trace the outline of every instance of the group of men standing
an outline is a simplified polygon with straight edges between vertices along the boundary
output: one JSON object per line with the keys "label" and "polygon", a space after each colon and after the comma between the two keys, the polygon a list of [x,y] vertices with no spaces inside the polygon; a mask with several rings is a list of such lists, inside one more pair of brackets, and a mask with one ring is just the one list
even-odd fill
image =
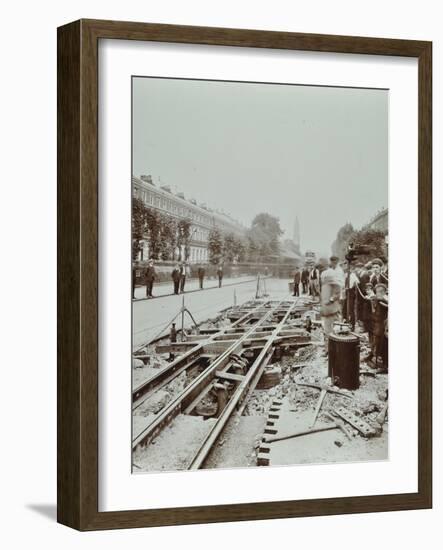
{"label": "group of men standing", "polygon": [[358,263],[350,268],[346,299],[346,316],[352,327],[359,323],[363,331],[369,335],[370,351],[366,359],[374,362],[386,371],[388,364],[388,294],[389,282],[387,268],[381,260],[377,258],[365,264]]}
{"label": "group of men standing", "polygon": [[184,262],[180,263],[177,263],[171,273],[171,277],[173,282],[173,292],[177,295],[184,292],[186,282],[186,278],[190,270],[188,265]]}
{"label": "group of men standing", "polygon": [[[191,272],[189,263],[185,262],[179,262],[174,267],[171,273],[172,283],[173,281],[173,293],[177,295],[185,292],[186,279],[189,278]],[[146,284],[146,298],[153,298],[153,292],[154,284],[158,277],[154,264],[154,260],[150,259],[144,273],[144,281]],[[203,289],[204,281],[206,270],[202,265],[198,267],[197,274],[199,282],[199,289]],[[135,299],[135,285],[137,277],[137,269],[134,265],[132,272],[132,298]],[[223,266],[219,265],[216,272],[219,289],[222,285],[223,277]]]}
{"label": "group of men standing", "polygon": [[299,296],[300,284],[302,285],[303,293],[319,299],[325,337],[325,344],[327,349],[329,335],[333,332],[334,324],[345,320],[354,331],[357,322],[362,332],[367,333],[370,346],[370,352],[366,359],[374,362],[383,370],[387,369],[388,359],[388,277],[387,268],[381,259],[376,258],[364,264],[358,263],[348,265],[345,261],[341,267],[338,257],[331,255],[328,266],[315,266],[311,268],[296,269],[294,276],[294,296]]}
{"label": "group of men standing", "polygon": [[308,294],[315,297],[319,297],[320,295],[321,279],[320,281],[321,271],[320,266],[315,266],[309,267],[305,266],[304,268],[296,268],[293,279],[294,287],[293,296],[300,296],[300,284],[303,294]]}

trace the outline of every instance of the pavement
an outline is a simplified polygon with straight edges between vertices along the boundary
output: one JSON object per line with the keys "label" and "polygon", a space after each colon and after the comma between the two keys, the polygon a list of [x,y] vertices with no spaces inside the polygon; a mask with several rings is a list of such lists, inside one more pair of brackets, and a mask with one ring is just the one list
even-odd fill
{"label": "pavement", "polygon": [[[153,298],[163,297],[164,296],[173,295],[173,285],[172,280],[167,282],[155,283],[153,290]],[[256,277],[252,275],[230,278],[224,277],[222,282],[222,286],[228,286],[245,282],[256,281]],[[200,291],[199,285],[199,281],[196,277],[192,279],[187,279],[185,285],[184,293]],[[218,288],[218,278],[205,278],[203,284],[203,290],[207,290],[213,288]],[[135,287],[135,300],[144,300],[148,299],[146,296],[146,285]]]}
{"label": "pavement", "polygon": [[[182,295],[168,295],[160,296],[156,299],[140,300],[133,300],[133,351],[153,339],[169,333],[169,324],[177,314],[177,328],[181,328],[181,318],[179,314],[184,300],[185,307],[189,309],[197,323],[201,322],[216,316],[221,310],[233,306],[235,301],[239,304],[255,298],[257,283],[255,279],[246,281],[239,278],[224,281],[224,285],[220,288],[214,286],[193,292],[186,292]],[[268,278],[265,283],[265,289],[271,299],[282,299],[289,296],[288,287],[288,280]],[[191,327],[193,323],[189,316],[185,315],[184,327]]]}

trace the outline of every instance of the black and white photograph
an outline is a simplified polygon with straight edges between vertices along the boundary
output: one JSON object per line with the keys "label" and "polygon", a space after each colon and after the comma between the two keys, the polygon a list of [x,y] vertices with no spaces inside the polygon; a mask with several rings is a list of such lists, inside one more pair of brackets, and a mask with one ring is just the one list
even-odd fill
{"label": "black and white photograph", "polygon": [[221,468],[228,469],[389,460],[389,337],[388,128],[389,90],[379,89],[169,78],[142,75],[132,77],[132,237],[131,241],[132,299],[132,358],[127,360],[132,376],[132,474]]}

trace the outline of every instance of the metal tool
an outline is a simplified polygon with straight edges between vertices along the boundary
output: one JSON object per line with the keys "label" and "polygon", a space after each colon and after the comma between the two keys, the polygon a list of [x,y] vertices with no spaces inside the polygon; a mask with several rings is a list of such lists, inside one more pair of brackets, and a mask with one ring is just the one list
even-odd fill
{"label": "metal tool", "polygon": [[343,432],[347,439],[351,440],[351,437],[345,428],[343,424],[339,422],[330,415],[327,415],[329,419],[332,419],[332,424],[322,426],[315,428],[311,428],[303,430],[289,434],[276,437],[268,438],[264,439],[265,443],[270,443],[285,440],[302,436],[309,435],[326,431],[337,429],[339,429]]}
{"label": "metal tool", "polygon": [[365,437],[371,437],[377,434],[377,431],[365,421],[343,407],[338,408],[333,410],[334,414],[340,417],[346,422],[356,429]]}

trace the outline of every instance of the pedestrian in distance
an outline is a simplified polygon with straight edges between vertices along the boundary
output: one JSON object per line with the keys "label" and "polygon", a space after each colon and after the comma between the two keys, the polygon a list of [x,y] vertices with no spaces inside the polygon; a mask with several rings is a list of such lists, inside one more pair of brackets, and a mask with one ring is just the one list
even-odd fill
{"label": "pedestrian in distance", "polygon": [[205,274],[205,270],[203,266],[199,266],[198,270],[199,288],[202,289],[203,289],[203,283]]}
{"label": "pedestrian in distance", "polygon": [[318,268],[318,266],[314,266],[311,270],[309,276],[309,287],[310,295],[316,298],[320,296],[320,272]]}
{"label": "pedestrian in distance", "polygon": [[152,294],[154,283],[157,277],[156,271],[154,266],[154,262],[151,258],[148,263],[145,274],[146,288],[146,297],[151,298],[153,297],[153,294]]}
{"label": "pedestrian in distance", "polygon": [[302,290],[303,294],[307,294],[308,292],[309,274],[309,270],[306,265],[301,272],[301,276]]}
{"label": "pedestrian in distance", "polygon": [[176,264],[173,269],[171,275],[173,282],[173,291],[175,295],[179,295],[180,283],[181,276],[180,272],[180,268],[179,264]]}
{"label": "pedestrian in distance", "polygon": [[183,293],[184,293],[185,286],[186,280],[186,271],[187,273],[186,267],[186,263],[184,262],[183,261],[180,267],[180,292]]}
{"label": "pedestrian in distance", "polygon": [[137,265],[135,264],[133,264],[132,269],[132,299],[135,299],[135,291],[137,275],[137,270],[138,272]]}
{"label": "pedestrian in distance", "polygon": [[298,297],[300,294],[299,289],[300,291],[301,274],[300,270],[297,266],[295,269],[293,281],[294,286],[293,295]]}
{"label": "pedestrian in distance", "polygon": [[219,265],[217,271],[218,280],[219,284],[219,289],[222,285],[223,273],[223,269],[222,265]]}

